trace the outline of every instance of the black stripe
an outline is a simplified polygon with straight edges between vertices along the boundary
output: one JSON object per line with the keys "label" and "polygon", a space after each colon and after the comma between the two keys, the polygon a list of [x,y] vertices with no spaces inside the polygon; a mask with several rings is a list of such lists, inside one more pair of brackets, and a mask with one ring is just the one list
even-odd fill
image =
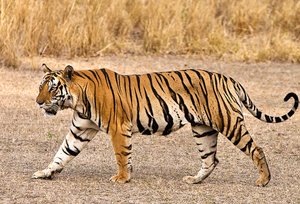
{"label": "black stripe", "polygon": [[288,116],[287,115],[283,115],[282,118],[283,120],[287,120],[288,118]]}
{"label": "black stripe", "polygon": [[213,130],[206,132],[202,134],[196,133],[198,132],[193,131],[194,135],[194,137],[198,138],[202,138],[207,136],[211,136],[217,133],[217,131]]}
{"label": "black stripe", "polygon": [[98,84],[98,87],[100,85],[98,77],[95,72],[95,70],[88,70],[91,74],[92,72],[92,74],[96,80]]}
{"label": "black stripe", "polygon": [[[243,115],[241,111],[241,106],[238,107],[240,108],[237,108],[233,105],[235,104],[239,104],[235,97],[236,96],[233,96],[229,88],[228,83],[228,78],[225,76],[223,76],[222,81],[223,81],[222,84],[221,84],[224,90],[224,94],[225,98],[226,99],[228,103],[227,103],[233,111],[238,113],[239,115]],[[226,110],[230,112],[232,111],[229,111],[229,107],[225,106]]]}
{"label": "black stripe", "polygon": [[164,118],[167,123],[167,125],[164,130],[162,134],[165,135],[171,133],[173,125],[174,124],[173,119],[169,112],[169,109],[167,104],[157,92],[154,87],[153,84],[152,80],[151,75],[147,75],[149,79],[150,83],[150,86],[155,96],[158,100],[162,108],[164,116]]}
{"label": "black stripe", "polygon": [[212,122],[211,118],[212,118],[210,111],[209,105],[208,92],[206,88],[206,83],[204,79],[200,73],[198,72],[200,71],[194,70],[190,70],[194,72],[195,72],[198,77],[201,81],[202,82],[199,82],[200,87],[203,94],[204,99],[205,97],[205,101],[204,110],[206,115],[208,119],[209,124],[205,124],[211,127],[212,126]]}
{"label": "black stripe", "polygon": [[227,107],[224,104],[223,98],[220,94],[218,90],[218,85],[216,84],[220,82],[216,80],[220,80],[220,75],[211,75],[215,77],[215,78],[214,82],[212,77],[211,80],[211,81],[213,92],[214,94],[216,99],[217,105],[216,107],[218,107],[219,116],[220,120],[219,118],[220,125],[221,126],[217,127],[220,132],[223,132],[224,128],[224,117],[222,111],[220,98],[223,102],[224,107]]}
{"label": "black stripe", "polygon": [[273,117],[271,116],[265,115],[265,118],[268,123],[274,122],[273,121]]}
{"label": "black stripe", "polygon": [[[157,131],[158,127],[158,125],[156,121],[149,113],[145,107],[145,111],[147,115],[148,119],[148,127],[152,127],[154,133]],[[144,134],[148,135],[147,134],[143,132],[143,134]],[[147,132],[148,134],[148,131]],[[151,135],[151,132],[150,133]]]}
{"label": "black stripe", "polygon": [[153,133],[157,132],[158,128],[159,128],[158,124],[154,118],[153,117],[152,124],[152,129]]}
{"label": "black stripe", "polygon": [[[96,94],[96,87],[94,87],[94,93],[93,91],[94,95],[94,110],[98,110],[96,109],[98,109],[97,104],[98,104]],[[95,111],[95,116],[96,114],[95,119],[96,121],[98,116],[99,117],[98,119],[99,121],[97,122],[99,122],[101,117],[100,116],[102,115],[98,114],[97,116],[97,112]],[[99,127],[101,127],[100,125]]]}
{"label": "black stripe", "polygon": [[144,92],[146,97],[147,105],[152,116],[153,116],[153,111],[151,103],[145,88],[144,87]]}
{"label": "black stripe", "polygon": [[140,81],[140,77],[137,75],[135,75],[137,83],[137,87],[136,88],[138,89],[140,96],[142,96],[141,94],[141,90],[140,87],[141,89]]}
{"label": "black stripe", "polygon": [[193,88],[194,88],[191,78],[187,72],[188,71],[184,71],[184,73],[190,84]]}
{"label": "black stripe", "polygon": [[287,114],[289,117],[290,117],[296,112],[292,110]]}
{"label": "black stripe", "polygon": [[186,92],[190,97],[192,103],[195,110],[197,110],[197,108],[193,97],[189,89],[186,85],[183,78],[182,74],[178,71],[175,71],[175,72],[179,77],[181,81],[182,85],[184,88]]}
{"label": "black stripe", "polygon": [[150,130],[148,129],[146,129],[140,134],[145,135],[151,135],[152,134]]}
{"label": "black stripe", "polygon": [[85,113],[84,113],[89,120],[91,117],[91,106],[87,96],[87,95],[86,91],[87,87],[86,85],[85,88],[84,88],[82,97],[84,105],[85,105],[86,109]]}
{"label": "black stripe", "polygon": [[131,138],[132,136],[133,135],[126,134],[122,134],[120,135],[124,136],[128,138]]}
{"label": "black stripe", "polygon": [[79,149],[74,146],[73,147],[77,150],[75,151],[71,150],[67,141],[66,139],[66,145],[68,146],[65,147],[67,152],[70,154],[68,155],[76,156],[80,153]]}
{"label": "black stripe", "polygon": [[216,148],[217,146],[217,141],[215,144],[210,147],[212,148]]}
{"label": "black stripe", "polygon": [[234,125],[232,129],[231,127],[231,131],[229,135],[228,136],[229,130],[226,136],[227,137],[229,141],[231,141],[235,134],[235,129],[236,131],[237,127],[240,123],[239,118],[236,119],[238,119]]}
{"label": "black stripe", "polygon": [[160,74],[158,75],[161,76],[164,80],[166,84],[166,85],[168,88],[171,95],[171,97],[177,104],[178,102],[177,101],[176,94],[170,86],[170,85],[167,79],[164,75]]}
{"label": "black stripe", "polygon": [[241,148],[241,151],[245,152],[247,149],[248,147],[249,152],[251,147],[251,146],[253,142],[252,138],[250,138],[250,139],[247,143],[244,148]]}
{"label": "black stripe", "polygon": [[74,75],[78,76],[82,78],[86,78],[83,76],[78,72],[74,72]]}
{"label": "black stripe", "polygon": [[82,129],[81,128],[76,126],[73,120],[72,121],[72,126],[76,128],[77,130],[82,131]]}
{"label": "black stripe", "polygon": [[[190,84],[193,88],[194,89],[195,88],[193,83],[192,80],[191,76],[186,72],[188,71],[186,71],[184,72],[186,77],[188,80]],[[194,97],[196,97],[198,106],[198,108],[201,103],[197,93],[196,94],[195,92]]]}
{"label": "black stripe", "polygon": [[184,111],[185,117],[188,121],[189,122],[190,122],[192,126],[195,126],[196,124],[194,121],[194,117],[189,111],[185,104],[183,99],[181,95],[177,94],[179,99],[179,107],[181,111],[182,109],[183,113]]}
{"label": "black stripe", "polygon": [[114,112],[116,113],[116,101],[113,87],[110,79],[108,74],[105,69],[100,69],[103,74],[104,74],[107,84],[107,85],[110,89],[109,90],[111,91],[113,99],[112,104],[114,108]]}
{"label": "black stripe", "polygon": [[260,119],[261,119],[262,112],[258,110],[257,109],[256,117]]}
{"label": "black stripe", "polygon": [[120,88],[120,75],[115,72],[114,75],[115,75],[115,79],[119,88]]}
{"label": "black stripe", "polygon": [[128,79],[128,83],[129,91],[130,101],[132,101],[132,92],[131,83],[131,79],[128,75],[126,78]]}
{"label": "black stripe", "polygon": [[77,135],[70,129],[70,131],[76,140],[78,140],[82,142],[88,142],[91,140],[87,139],[84,139]]}
{"label": "black stripe", "polygon": [[78,112],[78,114],[79,118],[84,119],[88,119],[87,116],[82,113]]}
{"label": "black stripe", "polygon": [[[156,76],[155,79],[158,84],[160,87],[160,89],[163,90],[161,91],[165,93],[164,86],[162,84],[162,80],[160,76],[162,74],[156,73],[151,76],[154,78],[154,76]],[[152,75],[149,74],[146,75],[150,75],[148,77]],[[158,79],[161,81],[156,80]]]}
{"label": "black stripe", "polygon": [[100,86],[101,79],[99,74],[98,71],[95,71],[95,73],[97,77],[97,79],[99,80],[99,84]]}
{"label": "black stripe", "polygon": [[89,76],[83,72],[81,72],[81,73],[84,77],[90,79],[88,80],[93,81],[93,79]]}
{"label": "black stripe", "polygon": [[145,88],[144,89],[144,95],[145,93],[148,109],[149,107],[150,114],[149,114],[147,109],[145,108],[146,113],[149,119],[148,126],[149,128],[151,125],[152,124],[153,133],[157,132],[158,128],[158,125],[154,117],[153,116],[153,111],[151,103]]}
{"label": "black stripe", "polygon": [[142,133],[145,129],[141,123],[141,122],[139,118],[139,112],[137,112],[137,126],[138,128],[140,133]]}
{"label": "black stripe", "polygon": [[209,153],[208,153],[201,156],[201,159],[205,159],[211,155],[212,155],[216,152],[214,151]]}
{"label": "black stripe", "polygon": [[71,155],[67,152],[66,152],[62,147],[62,151],[67,155]]}
{"label": "black stripe", "polygon": [[131,154],[131,152],[127,152],[123,151],[120,153],[124,156],[127,156]]}
{"label": "black stripe", "polygon": [[[240,142],[241,138],[247,134],[249,134],[249,132],[247,131],[242,135],[241,136],[239,132],[238,134],[237,132],[238,136],[234,142],[232,143],[235,145],[236,145]],[[240,130],[241,130],[241,129],[240,128]]]}
{"label": "black stripe", "polygon": [[136,92],[135,90],[136,105],[136,110],[137,108],[136,114],[137,112],[136,117],[137,117],[136,121],[139,132],[142,133],[145,129],[142,124],[140,120],[140,109],[139,100]]}
{"label": "black stripe", "polygon": [[123,146],[124,148],[128,150],[132,150],[132,144],[128,145],[130,146]]}
{"label": "black stripe", "polygon": [[256,147],[252,150],[251,155],[252,160],[253,159],[254,153],[257,149],[257,147]]}

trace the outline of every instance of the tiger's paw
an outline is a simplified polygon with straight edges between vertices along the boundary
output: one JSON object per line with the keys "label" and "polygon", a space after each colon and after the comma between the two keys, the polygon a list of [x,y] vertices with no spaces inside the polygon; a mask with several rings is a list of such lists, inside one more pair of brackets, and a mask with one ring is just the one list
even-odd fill
{"label": "tiger's paw", "polygon": [[130,179],[127,175],[127,177],[120,175],[114,175],[116,176],[112,176],[110,179],[110,181],[115,182],[122,183],[126,183],[130,181]]}
{"label": "tiger's paw", "polygon": [[256,185],[260,187],[264,187],[265,186],[269,183],[270,179],[270,177],[260,176],[256,181]]}
{"label": "tiger's paw", "polygon": [[47,169],[43,169],[45,170],[35,172],[32,176],[31,178],[34,179],[51,179],[53,178],[53,174]]}
{"label": "tiger's paw", "polygon": [[185,176],[184,178],[183,176],[183,181],[189,184],[196,184],[201,182],[201,181],[198,177],[194,176]]}

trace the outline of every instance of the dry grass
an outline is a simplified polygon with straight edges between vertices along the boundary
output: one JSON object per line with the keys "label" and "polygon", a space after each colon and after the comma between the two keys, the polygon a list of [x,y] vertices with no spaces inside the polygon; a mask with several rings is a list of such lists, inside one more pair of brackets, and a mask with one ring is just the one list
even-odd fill
{"label": "dry grass", "polygon": [[48,1],[22,0],[13,1],[7,0],[1,0],[0,7],[0,59],[6,66],[19,66],[21,57],[36,56],[59,56],[68,57],[81,56],[88,57],[109,54],[191,54],[204,58],[209,57],[227,60],[250,61],[263,61],[272,60],[279,61],[300,62],[300,2],[296,0],[279,1],[275,0],[242,0],[238,1],[232,0],[207,0],[203,1],[191,0],[167,0],[163,1],[147,0],[89,0],[85,1],[75,0]]}

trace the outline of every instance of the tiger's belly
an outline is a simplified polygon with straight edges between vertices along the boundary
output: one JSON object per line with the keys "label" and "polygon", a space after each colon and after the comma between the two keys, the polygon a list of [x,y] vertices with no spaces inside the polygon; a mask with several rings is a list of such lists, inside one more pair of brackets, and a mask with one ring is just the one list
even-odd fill
{"label": "tiger's belly", "polygon": [[167,135],[176,130],[184,126],[186,123],[197,124],[203,123],[199,116],[195,111],[190,110],[185,112],[178,107],[173,108],[167,107],[154,111],[151,113],[145,109],[144,111],[140,111],[136,116],[134,120],[132,129],[133,133],[139,132],[144,135],[150,135],[156,133],[160,133],[163,135]]}

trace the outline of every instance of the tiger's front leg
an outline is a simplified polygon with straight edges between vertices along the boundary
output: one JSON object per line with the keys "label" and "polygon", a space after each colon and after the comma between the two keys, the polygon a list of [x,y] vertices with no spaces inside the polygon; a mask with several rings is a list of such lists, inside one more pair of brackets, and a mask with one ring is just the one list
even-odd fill
{"label": "tiger's front leg", "polygon": [[110,180],[114,182],[125,183],[130,181],[130,173],[132,172],[131,157],[132,149],[131,138],[132,134],[130,129],[129,128],[125,128],[125,130],[116,131],[116,133],[111,135],[111,139],[113,148],[115,153],[115,157],[117,162],[118,167],[118,171],[116,175],[111,177]]}
{"label": "tiger's front leg", "polygon": [[60,173],[68,162],[70,162],[73,158],[77,156],[87,144],[87,143],[93,139],[93,137],[97,134],[98,130],[92,129],[83,129],[72,125],[67,135],[55,156],[54,157],[53,161],[49,164],[47,168],[43,170],[35,172],[32,177],[32,178],[37,179],[52,179],[55,173]]}

